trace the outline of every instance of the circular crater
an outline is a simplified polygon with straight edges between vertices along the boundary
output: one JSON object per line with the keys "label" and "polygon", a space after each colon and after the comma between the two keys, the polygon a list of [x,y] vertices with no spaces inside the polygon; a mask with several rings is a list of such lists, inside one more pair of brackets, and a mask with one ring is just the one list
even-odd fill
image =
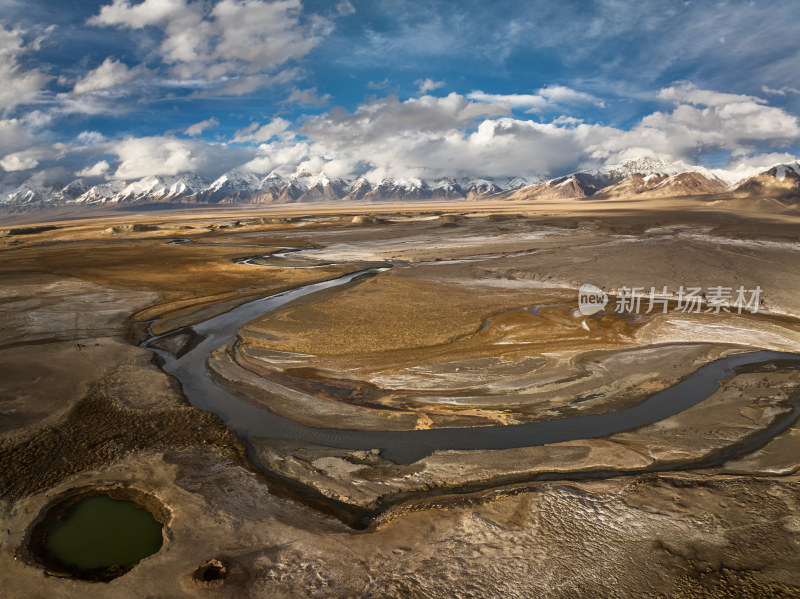
{"label": "circular crater", "polygon": [[26,546],[32,558],[47,569],[51,574],[98,582],[107,582],[128,572],[143,559],[159,552],[165,540],[165,528],[170,518],[169,510],[155,497],[135,489],[124,487],[98,489],[77,489],[64,494],[46,506],[39,515],[29,531]]}

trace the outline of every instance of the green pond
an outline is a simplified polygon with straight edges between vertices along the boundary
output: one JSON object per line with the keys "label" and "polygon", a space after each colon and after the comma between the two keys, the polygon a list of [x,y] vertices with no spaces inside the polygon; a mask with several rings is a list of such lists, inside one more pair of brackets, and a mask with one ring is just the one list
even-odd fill
{"label": "green pond", "polygon": [[45,546],[48,553],[63,563],[85,571],[114,566],[133,566],[142,559],[157,552],[162,544],[162,527],[148,511],[137,507],[130,501],[115,500],[106,495],[98,495],[79,500],[47,534]]}

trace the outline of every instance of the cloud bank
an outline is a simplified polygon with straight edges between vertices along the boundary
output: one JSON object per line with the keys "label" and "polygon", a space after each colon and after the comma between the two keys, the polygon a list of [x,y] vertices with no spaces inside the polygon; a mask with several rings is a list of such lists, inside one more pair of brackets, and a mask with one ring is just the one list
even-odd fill
{"label": "cloud bank", "polygon": [[[791,155],[769,152],[764,148],[788,145],[800,139],[800,124],[796,117],[758,97],[717,92],[683,83],[660,90],[657,96],[672,107],[646,115],[628,129],[589,123],[563,116],[544,122],[513,115],[514,102],[528,108],[534,101],[472,93],[465,96],[452,92],[445,96],[426,95],[402,100],[395,96],[379,97],[358,106],[351,112],[337,107],[296,124],[279,116],[267,122],[256,121],[234,132],[227,141],[213,142],[169,136],[127,137],[116,142],[90,133],[82,134],[87,164],[78,172],[82,176],[127,180],[153,175],[175,175],[187,172],[213,177],[237,165],[262,175],[274,170],[286,175],[304,172],[323,172],[333,177],[353,178],[362,175],[375,182],[388,178],[437,178],[445,176],[525,177],[556,176],[575,170],[644,157],[697,163],[702,152],[727,151],[739,166]],[[65,155],[64,146],[42,146],[4,156],[0,164],[6,171],[22,171]],[[560,101],[597,102],[592,96],[558,86],[549,97],[543,92],[530,96],[538,101]],[[184,130],[185,135],[196,136],[220,123],[215,117],[194,124]]]}
{"label": "cloud bank", "polygon": [[[412,177],[431,178],[475,175],[492,177],[525,176],[555,176],[581,168],[645,157],[697,163],[703,152],[725,151],[740,160],[761,155],[763,148],[791,144],[800,138],[798,118],[779,108],[768,106],[763,99],[743,95],[718,93],[685,83],[659,91],[659,97],[672,104],[672,109],[650,113],[627,130],[599,124],[585,124],[576,119],[556,118],[547,123],[512,116],[514,101],[525,107],[548,99],[543,93],[531,96],[534,100],[471,94],[466,97],[453,93],[444,97],[424,96],[403,101],[391,95],[359,106],[352,112],[334,110],[310,119],[296,131],[301,139],[276,140],[259,146],[259,155],[248,167],[262,173],[276,168],[285,174],[311,166],[335,176],[364,175],[376,181],[386,177]],[[550,97],[565,101],[595,102],[593,97],[561,88]]]}

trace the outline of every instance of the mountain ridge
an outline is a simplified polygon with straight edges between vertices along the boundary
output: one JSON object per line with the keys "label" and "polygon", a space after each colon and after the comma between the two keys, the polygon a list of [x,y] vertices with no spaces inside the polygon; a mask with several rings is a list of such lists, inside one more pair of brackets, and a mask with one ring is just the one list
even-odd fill
{"label": "mountain ridge", "polygon": [[502,179],[471,177],[443,177],[430,182],[417,178],[387,179],[373,184],[364,177],[349,180],[332,178],[322,173],[299,173],[286,177],[274,171],[264,176],[237,167],[210,181],[191,172],[170,177],[152,175],[133,181],[109,181],[93,185],[79,178],[64,186],[42,186],[30,180],[0,198],[0,207],[13,208],[79,205],[170,204],[231,204],[235,203],[268,204],[332,202],[400,202],[474,200],[494,198],[512,201],[605,199],[634,197],[646,198],[711,195],[730,191],[736,197],[751,195],[785,198],[800,196],[800,163],[778,164],[732,185],[719,176],[720,172],[680,162],[667,162],[639,159],[592,170],[586,170],[547,180],[517,177]]}

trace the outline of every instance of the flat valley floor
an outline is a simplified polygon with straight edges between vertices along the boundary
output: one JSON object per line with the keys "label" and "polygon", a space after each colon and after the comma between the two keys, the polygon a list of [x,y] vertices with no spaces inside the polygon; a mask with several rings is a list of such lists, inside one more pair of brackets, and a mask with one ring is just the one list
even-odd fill
{"label": "flat valley floor", "polygon": [[[0,586],[8,597],[800,597],[800,425],[795,418],[800,392],[800,295],[800,214],[795,208],[672,199],[647,201],[332,207],[231,208],[224,210],[112,211],[43,223],[39,214],[9,221],[0,233]],[[79,491],[129,488],[156,501],[167,515],[162,549],[110,583],[88,582],[50,572],[30,550],[33,529],[54,502]],[[370,446],[351,448],[325,443],[340,430],[372,440],[384,433],[513,426],[624,411],[720,359],[761,349],[787,355],[738,368],[699,404],[652,423],[600,437],[495,449],[424,449],[404,461]],[[325,287],[250,318],[207,356],[206,384],[305,433],[303,438],[241,426],[191,404],[181,381],[165,371],[203,345],[194,328],[258,299],[325,282]],[[757,312],[681,312],[670,298],[667,313],[613,309],[622,286],[676,290],[683,286],[761,289]],[[610,294],[608,309],[587,317],[577,311],[578,287],[590,283]],[[212,559],[226,566],[225,579],[206,581],[196,572]]]}

